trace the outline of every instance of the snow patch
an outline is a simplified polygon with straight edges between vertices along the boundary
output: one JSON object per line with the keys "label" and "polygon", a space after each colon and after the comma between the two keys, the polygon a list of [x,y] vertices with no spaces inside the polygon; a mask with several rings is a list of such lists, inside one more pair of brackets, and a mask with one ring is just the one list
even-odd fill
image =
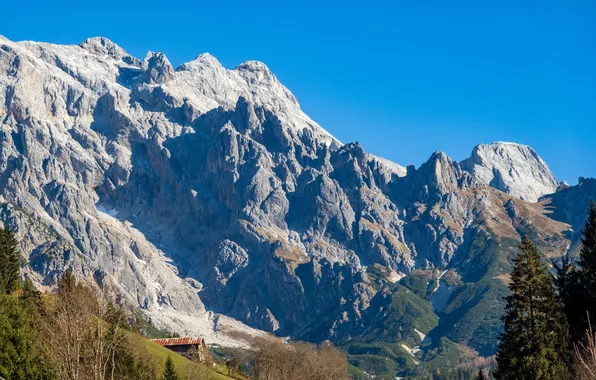
{"label": "snow patch", "polygon": [[414,359],[414,361],[416,365],[420,364],[416,359],[416,353],[420,352],[420,351],[419,347],[410,348],[406,345],[404,343],[400,343],[401,347],[405,349]]}
{"label": "snow patch", "polygon": [[421,340],[421,342],[422,340],[423,342],[426,337],[426,335],[418,330],[419,329],[414,328],[416,329],[414,329],[415,331],[419,336]]}

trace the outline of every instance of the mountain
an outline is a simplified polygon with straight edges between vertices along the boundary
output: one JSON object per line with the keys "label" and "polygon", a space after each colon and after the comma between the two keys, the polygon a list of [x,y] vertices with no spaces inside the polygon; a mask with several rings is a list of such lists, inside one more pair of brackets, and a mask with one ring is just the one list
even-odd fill
{"label": "mountain", "polygon": [[555,192],[559,185],[546,164],[530,146],[512,143],[499,142],[491,144],[481,144],[475,147],[470,158],[461,162],[461,166],[472,175],[478,182],[495,188],[519,198],[536,203],[541,196]]}
{"label": "mountain", "polygon": [[549,209],[551,213],[550,217],[554,219],[570,225],[569,237],[571,244],[568,250],[574,255],[578,255],[581,248],[581,232],[584,228],[588,215],[588,206],[591,200],[596,201],[596,179],[580,177],[576,186],[563,186],[555,193],[544,196],[540,199]]}
{"label": "mountain", "polygon": [[[419,167],[402,166],[367,153],[359,143],[342,144],[307,116],[294,97],[262,62],[248,61],[229,71],[207,53],[174,69],[163,54],[150,52],[142,62],[105,38],[90,38],[78,46],[0,40],[0,218],[17,232],[26,264],[22,270],[43,289],[51,289],[66,268],[96,285],[141,314],[159,328],[204,336],[207,342],[230,345],[263,331],[318,342],[329,339],[348,351],[352,363],[372,374],[422,372],[494,353],[510,263],[522,235],[532,236],[547,257],[563,256],[573,239],[569,224],[576,220],[562,210],[574,196],[558,198],[559,194],[575,191],[576,185],[552,195],[553,201],[536,202],[538,196],[548,194],[552,176],[543,162],[529,147],[504,144],[476,147],[471,158],[460,164],[438,151]],[[579,203],[569,213],[582,212]]]}

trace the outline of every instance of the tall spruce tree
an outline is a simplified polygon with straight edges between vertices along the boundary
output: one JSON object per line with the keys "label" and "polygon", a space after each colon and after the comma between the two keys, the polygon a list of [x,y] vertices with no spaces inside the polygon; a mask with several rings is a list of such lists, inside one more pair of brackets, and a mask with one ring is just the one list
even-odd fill
{"label": "tall spruce tree", "polygon": [[596,321],[596,204],[591,200],[588,216],[581,238],[582,246],[578,265],[571,261],[568,256],[565,256],[560,266],[554,263],[556,271],[554,282],[563,301],[565,312],[569,326],[569,331],[572,342],[578,343],[585,339],[586,331],[589,327],[589,321]]}
{"label": "tall spruce tree", "polygon": [[555,291],[551,278],[535,244],[525,237],[520,246],[521,253],[514,259],[514,268],[511,274],[511,281],[509,286],[511,293],[506,299],[505,316],[504,315],[505,329],[501,336],[496,360],[498,365],[494,375],[496,379],[540,380],[565,379],[569,377],[570,354],[567,323],[560,300]]}
{"label": "tall spruce tree", "polygon": [[[582,248],[580,254],[580,260],[579,262],[582,274],[580,279],[588,285],[592,285],[596,284],[596,205],[593,199],[590,203],[588,218],[582,231],[582,238],[581,236]],[[596,294],[596,289],[592,289]]]}
{"label": "tall spruce tree", "polygon": [[163,374],[163,380],[179,380],[179,377],[176,371],[173,361],[169,355],[166,361]]}
{"label": "tall spruce tree", "polygon": [[9,294],[17,289],[20,281],[20,257],[17,246],[18,244],[11,229],[10,228],[6,228],[0,231],[0,293],[5,294]]}
{"label": "tall spruce tree", "polygon": [[555,273],[553,277],[553,282],[562,301],[569,328],[569,333],[571,342],[578,342],[585,335],[586,315],[585,302],[583,301],[586,296],[580,284],[579,277],[580,273],[575,264],[567,254],[563,258],[560,265],[554,260],[552,262],[555,269]]}
{"label": "tall spruce tree", "polygon": [[578,280],[583,295],[580,299],[583,310],[583,322],[581,328],[582,334],[588,327],[586,313],[588,313],[591,321],[596,321],[596,204],[591,201],[587,220],[581,236],[582,247],[580,253]]}

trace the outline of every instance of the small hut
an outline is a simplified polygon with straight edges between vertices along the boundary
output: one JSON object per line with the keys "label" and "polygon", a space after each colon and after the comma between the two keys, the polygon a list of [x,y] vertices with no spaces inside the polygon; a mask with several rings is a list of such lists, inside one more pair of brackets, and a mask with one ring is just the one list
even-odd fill
{"label": "small hut", "polygon": [[205,358],[206,346],[204,339],[200,338],[184,337],[179,338],[174,338],[152,339],[151,341],[156,343],[172,351],[191,359],[198,358],[199,362],[203,362]]}

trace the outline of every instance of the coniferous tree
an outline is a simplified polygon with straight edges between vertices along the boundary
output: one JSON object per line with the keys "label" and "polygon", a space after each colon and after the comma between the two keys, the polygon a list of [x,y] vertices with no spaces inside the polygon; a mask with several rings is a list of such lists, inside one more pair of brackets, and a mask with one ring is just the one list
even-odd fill
{"label": "coniferous tree", "polygon": [[30,279],[31,278],[26,277],[23,281],[22,291],[20,295],[20,298],[24,306],[29,308],[34,308],[36,312],[40,312],[42,307],[41,293],[35,286]]}
{"label": "coniferous tree", "polygon": [[174,366],[174,365],[173,361],[169,355],[166,361],[164,370],[163,375],[163,380],[179,380],[179,377]]}
{"label": "coniferous tree", "polygon": [[504,315],[505,329],[501,336],[496,359],[498,364],[494,375],[496,379],[517,379],[521,380],[550,379],[563,379],[568,378],[570,355],[567,324],[560,300],[555,291],[552,281],[537,249],[533,242],[525,238],[520,246],[521,252],[514,260],[514,268],[511,274],[511,282],[509,286],[511,293],[506,299],[505,316]]}
{"label": "coniferous tree", "polygon": [[588,218],[583,229],[581,238],[582,246],[580,253],[578,280],[583,297],[578,297],[583,309],[581,326],[579,326],[583,333],[588,327],[587,314],[591,321],[596,321],[596,228],[596,204],[591,200]]}
{"label": "coniferous tree", "polygon": [[39,336],[39,332],[35,324],[37,316],[28,310],[21,299],[13,295],[0,295],[0,376],[6,379],[23,380],[48,379],[54,378],[51,366],[43,352]]}
{"label": "coniferous tree", "polygon": [[586,319],[586,312],[584,303],[585,293],[580,285],[579,278],[580,273],[577,269],[573,261],[569,257],[569,253],[563,257],[560,266],[553,260],[552,262],[555,269],[555,274],[553,277],[553,282],[562,301],[569,328],[569,333],[571,342],[577,342],[584,334],[584,322]]}
{"label": "coniferous tree", "polygon": [[67,269],[63,275],[60,279],[58,283],[58,288],[59,294],[61,293],[65,294],[70,292],[74,290],[77,284],[75,279],[70,269]]}
{"label": "coniferous tree", "polygon": [[18,287],[20,279],[20,257],[17,246],[17,242],[11,229],[10,228],[6,228],[0,231],[0,292],[4,294],[9,294],[16,290]]}
{"label": "coniferous tree", "polygon": [[[587,285],[592,285],[596,284],[596,204],[591,200],[588,219],[582,232],[582,236],[581,240],[582,244],[582,248],[580,253],[580,257],[581,279]],[[596,293],[596,289],[592,290]]]}
{"label": "coniferous tree", "polygon": [[582,231],[580,259],[577,267],[566,255],[563,260],[561,266],[555,264],[556,274],[554,282],[563,301],[565,313],[568,321],[571,341],[575,343],[581,342],[585,337],[585,332],[589,326],[589,320],[596,321],[596,206],[592,200],[589,210],[588,218]]}

